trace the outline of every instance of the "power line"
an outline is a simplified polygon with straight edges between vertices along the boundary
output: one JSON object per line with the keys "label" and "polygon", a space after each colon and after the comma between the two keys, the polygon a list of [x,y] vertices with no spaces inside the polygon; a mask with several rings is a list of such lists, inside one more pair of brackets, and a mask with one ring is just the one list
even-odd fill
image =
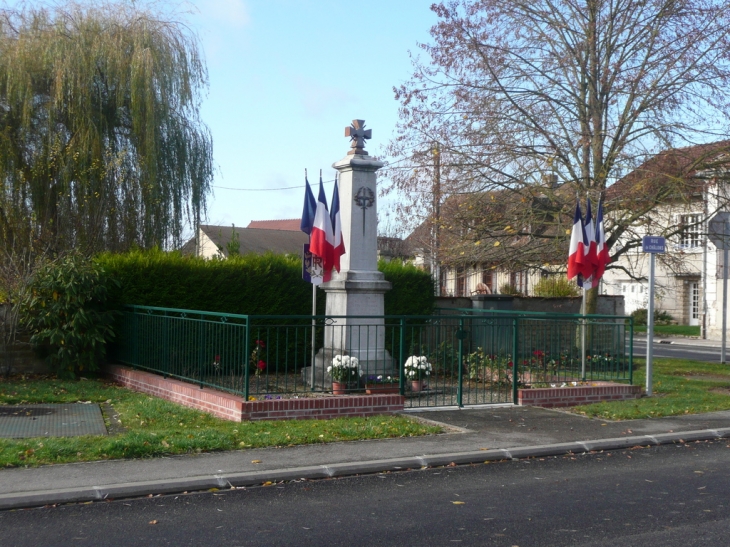
{"label": "power line", "polygon": [[[212,188],[222,189],[236,191],[254,191],[258,192],[271,191],[281,191],[295,189],[300,189],[305,188],[305,185],[292,186],[288,187],[274,188],[236,188],[220,186],[215,185],[211,185]],[[336,179],[332,179],[323,181],[324,184],[332,183]],[[310,181],[310,186],[317,183],[311,183]]]}

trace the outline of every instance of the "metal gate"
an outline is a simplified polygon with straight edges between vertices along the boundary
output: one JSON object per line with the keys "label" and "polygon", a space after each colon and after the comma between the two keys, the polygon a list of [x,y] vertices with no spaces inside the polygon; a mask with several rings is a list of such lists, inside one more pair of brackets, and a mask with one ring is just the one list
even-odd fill
{"label": "metal gate", "polygon": [[414,350],[428,356],[433,369],[424,391],[406,391],[406,406],[410,408],[452,406],[466,406],[517,402],[517,390],[523,386],[543,387],[558,386],[571,382],[606,380],[632,382],[632,319],[621,316],[589,316],[541,313],[458,310],[411,327],[410,337]]}

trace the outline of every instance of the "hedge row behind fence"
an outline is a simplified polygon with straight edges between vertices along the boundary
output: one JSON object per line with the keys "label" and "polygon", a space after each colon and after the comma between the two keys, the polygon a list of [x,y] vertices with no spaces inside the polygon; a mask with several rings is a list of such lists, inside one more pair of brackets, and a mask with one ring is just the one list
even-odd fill
{"label": "hedge row behind fence", "polygon": [[[134,251],[126,254],[103,254],[96,259],[111,277],[121,282],[119,288],[110,287],[110,304],[115,307],[127,304],[253,315],[311,315],[312,289],[301,277],[302,267],[300,257],[269,254],[234,257],[223,260],[207,260],[159,251]],[[433,285],[429,274],[412,266],[395,261],[387,263],[381,261],[378,267],[392,284],[392,289],[385,294],[385,315],[427,315],[432,313],[434,305]],[[325,314],[325,298],[319,294],[317,314]]]}

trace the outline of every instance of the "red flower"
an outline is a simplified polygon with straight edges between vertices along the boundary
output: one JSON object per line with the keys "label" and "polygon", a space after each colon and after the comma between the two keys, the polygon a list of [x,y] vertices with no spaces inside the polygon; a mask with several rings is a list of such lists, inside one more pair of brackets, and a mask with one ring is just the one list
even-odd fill
{"label": "red flower", "polygon": [[509,361],[507,365],[510,368],[514,367],[513,366],[513,362],[511,361]]}
{"label": "red flower", "polygon": [[259,360],[257,364],[257,368],[262,371],[265,370],[266,366],[266,362],[262,361],[264,360]]}
{"label": "red flower", "polygon": [[267,347],[266,346],[265,342],[262,340],[256,340],[255,343],[258,347],[263,348]]}
{"label": "red flower", "polygon": [[214,361],[217,363],[221,362],[220,361],[220,355],[215,355]]}
{"label": "red flower", "polygon": [[532,354],[539,358],[544,356],[545,354],[544,352],[539,350],[535,350]]}

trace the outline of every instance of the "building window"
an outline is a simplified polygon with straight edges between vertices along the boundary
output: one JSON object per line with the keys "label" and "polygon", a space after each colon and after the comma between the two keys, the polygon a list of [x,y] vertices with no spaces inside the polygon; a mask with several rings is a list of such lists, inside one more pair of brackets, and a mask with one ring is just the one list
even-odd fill
{"label": "building window", "polygon": [[511,272],[510,277],[510,285],[516,289],[520,293],[524,296],[528,296],[528,271],[519,271],[517,272]]}
{"label": "building window", "polygon": [[460,297],[466,295],[466,279],[465,270],[462,268],[457,270],[456,287],[456,295],[454,296]]}
{"label": "building window", "polygon": [[697,214],[693,214],[689,215],[680,215],[680,226],[682,226],[682,230],[680,233],[680,248],[695,248],[701,246],[701,232],[702,230],[701,215]]}
{"label": "building window", "polygon": [[493,271],[482,271],[482,277],[481,282],[489,289],[489,294],[493,293]]}

